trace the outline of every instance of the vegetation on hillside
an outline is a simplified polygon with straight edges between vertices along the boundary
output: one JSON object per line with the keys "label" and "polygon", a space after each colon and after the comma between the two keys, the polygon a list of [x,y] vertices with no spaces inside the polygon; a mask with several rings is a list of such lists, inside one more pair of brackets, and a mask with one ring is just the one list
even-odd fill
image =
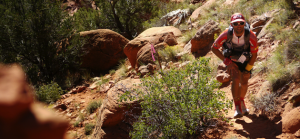
{"label": "vegetation on hillside", "polygon": [[156,75],[142,79],[142,89],[133,91],[132,92],[128,91],[121,97],[121,101],[129,99],[131,100],[136,99],[141,100],[142,114],[133,125],[133,130],[130,134],[132,138],[193,138],[200,134],[205,133],[207,129],[217,125],[218,123],[214,118],[224,119],[224,115],[231,106],[230,100],[226,100],[225,93],[218,90],[219,84],[217,81],[212,79],[210,74],[211,70],[208,65],[209,59],[201,58],[196,60],[182,69],[172,69],[163,73],[161,72]]}
{"label": "vegetation on hillside", "polygon": [[50,83],[52,81],[56,82],[63,87],[68,76],[73,76],[78,73],[80,62],[80,57],[83,53],[82,46],[84,40],[79,38],[79,34],[75,34],[74,25],[72,24],[73,18],[68,16],[68,14],[62,11],[60,2],[49,0],[37,1],[39,0],[4,0],[0,2],[0,30],[1,28],[0,37],[0,62],[7,63],[20,63],[25,71],[29,81],[34,85],[40,86],[41,85]]}

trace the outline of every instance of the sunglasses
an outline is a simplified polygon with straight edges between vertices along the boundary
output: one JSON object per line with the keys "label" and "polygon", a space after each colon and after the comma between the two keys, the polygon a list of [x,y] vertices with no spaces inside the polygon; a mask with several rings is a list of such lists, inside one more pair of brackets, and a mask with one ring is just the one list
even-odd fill
{"label": "sunglasses", "polygon": [[244,25],[244,22],[234,22],[233,25],[236,26],[240,25]]}

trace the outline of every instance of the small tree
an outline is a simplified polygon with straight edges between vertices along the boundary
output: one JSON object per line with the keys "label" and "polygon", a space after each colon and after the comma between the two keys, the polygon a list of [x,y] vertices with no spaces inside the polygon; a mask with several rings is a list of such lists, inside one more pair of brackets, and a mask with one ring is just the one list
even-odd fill
{"label": "small tree", "polygon": [[210,70],[212,69],[208,66],[209,60],[202,58],[186,66],[184,69],[178,70],[173,69],[165,73],[162,73],[157,76],[154,76],[144,79],[142,85],[143,89],[132,92],[128,91],[121,97],[121,101],[128,99],[137,99],[141,100],[142,114],[133,125],[133,131],[129,134],[134,138],[193,138],[200,134],[205,132],[210,127],[216,124],[216,121],[212,118],[223,118],[224,113],[227,113],[227,108],[231,107],[231,104],[229,100],[225,100],[225,93],[218,90],[219,85],[217,81],[211,79]]}
{"label": "small tree", "polygon": [[96,5],[99,7],[100,11],[101,20],[101,24],[100,27],[103,28],[108,28],[120,33],[130,40],[136,35],[142,31],[143,27],[141,23],[146,20],[150,19],[151,16],[155,16],[157,12],[158,7],[155,7],[159,1],[151,0],[95,0]]}
{"label": "small tree", "polygon": [[37,84],[48,83],[53,80],[61,85],[63,84],[66,77],[75,71],[77,71],[80,63],[80,57],[83,53],[81,47],[83,44],[83,40],[79,38],[79,34],[75,34],[73,23],[72,25],[73,18],[68,16],[68,14],[63,12],[61,8],[61,3],[53,0],[2,0],[0,3],[0,30],[1,28],[0,37],[0,50],[1,54],[0,58],[0,62],[9,63],[21,63],[29,78],[33,84]]}

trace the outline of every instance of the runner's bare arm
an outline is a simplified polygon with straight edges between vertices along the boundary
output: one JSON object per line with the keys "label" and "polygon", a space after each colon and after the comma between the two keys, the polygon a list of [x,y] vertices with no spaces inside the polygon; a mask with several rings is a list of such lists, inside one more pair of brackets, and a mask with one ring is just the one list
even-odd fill
{"label": "runner's bare arm", "polygon": [[225,58],[221,51],[218,49],[221,48],[223,44],[226,40],[227,39],[227,35],[228,29],[226,30],[220,34],[220,35],[216,40],[212,46],[212,52],[219,58],[220,58],[223,62]]}
{"label": "runner's bare arm", "polygon": [[251,31],[250,34],[250,41],[249,39],[250,43],[250,49],[252,56],[250,59],[248,64],[250,65],[254,65],[255,60],[256,62],[257,54],[258,50],[257,39],[256,35]]}

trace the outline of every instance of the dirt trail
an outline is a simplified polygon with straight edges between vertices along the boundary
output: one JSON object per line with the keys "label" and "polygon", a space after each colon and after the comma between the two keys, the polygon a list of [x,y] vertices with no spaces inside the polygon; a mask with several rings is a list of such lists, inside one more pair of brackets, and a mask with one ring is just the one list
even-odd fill
{"label": "dirt trail", "polygon": [[[250,110],[250,114],[241,118],[235,119],[230,119],[230,125],[229,130],[223,138],[226,139],[246,139],[251,138],[249,139],[256,138],[274,139],[277,138],[294,138],[296,137],[291,134],[286,134],[282,133],[282,129],[281,118],[282,117],[276,118],[272,121],[264,117],[259,116],[255,113],[253,112],[253,108],[250,102],[249,103],[250,94],[256,94],[259,90],[262,84],[266,80],[262,78],[259,74],[257,74],[249,79],[249,88],[246,95],[245,100],[246,105],[249,110]],[[231,87],[231,82],[222,86],[224,87],[219,90],[221,90],[227,93],[226,94],[227,98],[232,100]],[[234,105],[229,111],[226,117],[232,117],[234,114]]]}

